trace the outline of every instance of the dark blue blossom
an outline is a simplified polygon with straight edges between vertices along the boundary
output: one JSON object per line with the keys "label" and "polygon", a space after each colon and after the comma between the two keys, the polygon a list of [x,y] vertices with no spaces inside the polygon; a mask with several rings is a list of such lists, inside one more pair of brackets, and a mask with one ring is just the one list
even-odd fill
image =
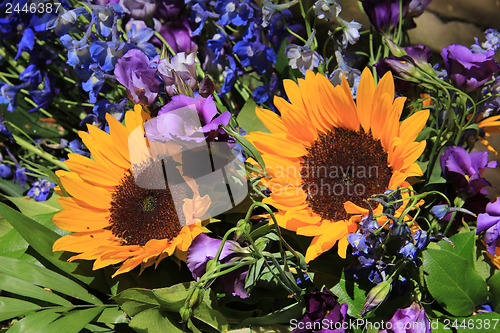
{"label": "dark blue blossom", "polygon": [[104,83],[104,78],[102,74],[96,71],[94,71],[87,81],[82,84],[82,88],[89,93],[89,97],[90,103],[95,103],[97,99],[97,96]]}
{"label": "dark blue blossom", "polygon": [[237,78],[237,72],[235,60],[230,56],[227,57],[229,63],[228,65],[223,72],[223,75],[224,79],[223,84],[221,88],[221,94],[224,94],[229,93]]}
{"label": "dark blue blossom", "polygon": [[[212,12],[208,7],[210,3],[215,4],[215,1],[210,1],[205,0],[201,1],[197,1],[192,7],[192,15],[191,20],[200,25],[193,31],[193,35],[199,35],[203,29],[204,25],[210,18],[215,19],[219,17],[219,14]],[[187,4],[190,1],[186,1]]]}
{"label": "dark blue blossom", "polygon": [[236,43],[233,47],[233,51],[239,58],[241,65],[245,67],[249,66],[253,67],[259,74],[263,73],[268,69],[276,62],[276,55],[273,49],[263,44],[257,39],[255,42],[250,42],[243,40]]}
{"label": "dark blue blossom", "polygon": [[68,143],[68,147],[74,151],[72,152],[79,154],[83,156],[88,157],[90,156],[90,153],[87,151],[82,150],[83,146],[80,140],[78,139],[74,139]]}
{"label": "dark blue blossom", "polygon": [[221,14],[220,18],[217,22],[220,26],[224,26],[230,24],[237,26],[243,26],[247,24],[248,20],[252,18],[254,14],[254,10],[248,0],[239,1],[229,0],[219,0],[215,6],[216,11]]}
{"label": "dark blue blossom", "polygon": [[48,197],[52,188],[55,187],[55,184],[49,181],[44,179],[38,178],[38,180],[33,183],[32,186],[26,195],[32,198],[36,201],[43,201],[47,200]]}
{"label": "dark blue blossom", "polygon": [[82,120],[81,125],[85,123],[89,123],[98,127],[100,127],[106,123],[106,114],[109,114],[119,120],[123,119],[124,109],[125,105],[129,102],[126,98],[119,103],[112,103],[106,99],[102,99],[95,103],[92,111],[93,113],[88,115]]}
{"label": "dark blue blossom", "polygon": [[37,105],[38,106],[34,108],[28,111],[28,112],[32,112],[51,103],[54,96],[55,91],[53,87],[52,86],[51,81],[48,75],[47,75],[44,80],[42,89],[30,91],[30,95],[32,99]]}
{"label": "dark blue blossom", "polygon": [[5,179],[6,178],[10,178],[12,175],[11,166],[8,164],[0,164],[0,177]]}
{"label": "dark blue blossom", "polygon": [[71,32],[77,31],[75,24],[78,18],[83,15],[88,19],[90,17],[90,13],[83,6],[78,8],[72,9],[67,11],[55,18],[47,22],[46,27],[48,29],[53,29],[57,36],[61,36],[67,34]]}
{"label": "dark blue blossom", "polygon": [[17,46],[18,51],[14,59],[17,60],[20,55],[25,51],[29,51],[33,50],[34,43],[35,39],[35,37],[34,33],[32,29],[29,28],[24,30],[24,32],[23,36]]}
{"label": "dark blue blossom", "polygon": [[26,172],[30,171],[27,168],[23,167],[16,166],[16,170],[14,174],[14,181],[17,181],[21,187],[24,187],[25,184],[28,179],[28,175],[26,175]]}
{"label": "dark blue blossom", "polygon": [[38,67],[34,64],[30,64],[29,66],[25,68],[25,69],[19,76],[20,81],[30,82],[31,86],[37,87],[42,81],[43,77],[42,73]]}
{"label": "dark blue blossom", "polygon": [[138,48],[142,50],[144,53],[150,57],[153,57],[157,55],[157,52],[155,48],[152,44],[148,42],[154,34],[153,30],[147,27],[139,27],[136,25],[132,25],[130,30],[127,33],[127,42],[133,44]]}

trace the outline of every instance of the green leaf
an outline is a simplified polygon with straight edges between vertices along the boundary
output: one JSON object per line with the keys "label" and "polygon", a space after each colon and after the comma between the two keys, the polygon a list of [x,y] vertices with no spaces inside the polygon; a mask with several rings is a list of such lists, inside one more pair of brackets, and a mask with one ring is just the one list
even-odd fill
{"label": "green leaf", "polygon": [[243,321],[237,326],[241,328],[252,326],[259,326],[279,324],[286,324],[290,323],[290,319],[299,318],[302,316],[302,305],[298,303],[295,303],[284,308],[266,315],[258,317],[248,318]]}
{"label": "green leaf", "polygon": [[229,328],[229,324],[223,314],[219,311],[208,306],[207,303],[201,303],[193,312],[193,318],[202,322],[208,325],[213,328],[217,332],[221,332],[225,331]]}
{"label": "green leaf", "polygon": [[0,273],[0,289],[4,290],[11,293],[32,298],[52,303],[54,304],[70,306],[73,305],[69,301],[45,289],[39,287],[31,283],[3,273]]}
{"label": "green leaf", "polygon": [[24,191],[24,189],[20,187],[21,186],[17,184],[12,181],[13,180],[8,180],[0,178],[0,193],[5,193],[5,194],[13,197],[22,196]]}
{"label": "green leaf", "polygon": [[74,272],[78,267],[78,263],[71,263],[60,259],[62,252],[52,252],[52,244],[59,238],[59,235],[28,217],[4,204],[0,203],[0,216],[3,216],[33,248],[37,252],[56,267],[85,283],[90,284],[94,280],[94,276],[86,276],[74,273]]}
{"label": "green leaf", "polygon": [[118,307],[108,307],[110,308],[105,308],[104,310],[97,319],[96,321],[100,323],[111,324],[123,323],[127,323],[128,321],[126,317],[126,314]]}
{"label": "green leaf", "polygon": [[32,311],[35,311],[41,308],[41,307],[33,303],[26,301],[18,299],[0,296],[0,322],[9,319],[26,314]]}
{"label": "green leaf", "polygon": [[78,333],[89,323],[97,316],[103,311],[104,307],[94,307],[89,309],[77,310],[73,310],[69,313],[65,313],[62,317],[54,321],[48,325],[38,331],[38,333],[52,333],[56,332],[73,333]]}
{"label": "green leaf", "polygon": [[87,290],[75,282],[44,267],[41,267],[21,260],[4,257],[0,257],[0,273],[46,288],[48,288],[87,302],[93,304],[102,304],[102,302],[94,296],[90,294]]}
{"label": "green leaf", "polygon": [[476,234],[474,230],[470,232],[464,232],[455,235],[449,238],[452,241],[453,245],[443,240],[437,243],[443,250],[447,250],[461,257],[466,260],[473,268],[475,265],[475,240]]}
{"label": "green leaf", "polygon": [[260,120],[257,116],[255,110],[257,105],[252,99],[248,99],[239,113],[237,117],[238,124],[248,133],[256,131],[260,131],[268,133],[270,132],[264,124]]}
{"label": "green leaf", "polygon": [[159,308],[150,308],[141,312],[133,317],[130,322],[129,326],[139,333],[163,333],[167,332],[170,333],[183,332],[182,329],[173,324],[173,322],[177,322],[181,319],[172,318],[174,313],[169,314],[167,313],[162,313]]}
{"label": "green leaf", "polygon": [[447,311],[456,316],[466,316],[471,314],[478,305],[482,304],[486,300],[487,294],[486,282],[481,278],[468,261],[459,255],[447,250],[427,249],[423,253],[425,278],[430,293]]}
{"label": "green leaf", "polygon": [[494,307],[495,307],[495,311],[500,311],[500,272],[498,272],[486,281],[489,287],[490,297]]}
{"label": "green leaf", "polygon": [[336,295],[340,304],[347,303],[348,307],[348,314],[352,317],[359,318],[363,307],[366,296],[365,290],[360,289],[357,283],[351,280],[346,280],[345,275],[343,270],[340,281],[331,289],[332,293]]}
{"label": "green leaf", "polygon": [[0,256],[15,258],[21,257],[25,252],[28,247],[28,243],[22,237],[4,218],[0,218]]}
{"label": "green leaf", "polygon": [[21,212],[28,217],[32,217],[37,215],[44,214],[53,213],[61,210],[62,206],[58,203],[57,199],[61,197],[54,193],[49,200],[43,201],[37,201],[29,197],[10,197],[6,196],[6,198],[16,205]]}
{"label": "green leaf", "polygon": [[256,281],[258,280],[262,270],[265,260],[264,258],[259,258],[256,263],[250,266],[248,273],[245,279],[245,284],[244,289],[247,289],[255,285]]}
{"label": "green leaf", "polygon": [[42,310],[27,316],[15,323],[8,329],[6,333],[37,333],[45,327],[61,316],[58,312],[60,312],[60,309],[49,309],[45,310]]}

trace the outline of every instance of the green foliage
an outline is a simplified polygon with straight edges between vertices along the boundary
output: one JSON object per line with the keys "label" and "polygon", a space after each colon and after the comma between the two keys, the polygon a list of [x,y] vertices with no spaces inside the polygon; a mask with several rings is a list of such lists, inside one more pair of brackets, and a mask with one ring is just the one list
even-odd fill
{"label": "green foliage", "polygon": [[256,115],[255,109],[257,105],[252,99],[248,99],[241,110],[238,114],[237,119],[239,125],[248,133],[256,131],[260,131],[269,133],[269,131]]}
{"label": "green foliage", "polygon": [[474,266],[475,244],[475,232],[468,232],[451,237],[454,246],[442,241],[438,243],[439,249],[428,248],[423,254],[423,260],[425,279],[428,289],[432,296],[450,313],[455,316],[466,316],[472,314],[476,307],[482,304],[486,301],[487,293],[486,283],[476,271]]}
{"label": "green foliage", "polygon": [[[155,289],[130,288],[122,292],[113,298],[131,319],[130,326],[138,332],[182,332],[183,326],[179,324],[181,320],[179,312],[184,304],[185,300],[189,295],[189,291],[194,282],[178,284],[170,287]],[[201,329],[200,327],[209,328],[215,332],[219,332],[228,328],[228,323],[222,314],[214,307],[215,303],[210,296],[210,290],[207,290],[201,304],[195,309],[193,309],[193,314],[188,324]]]}

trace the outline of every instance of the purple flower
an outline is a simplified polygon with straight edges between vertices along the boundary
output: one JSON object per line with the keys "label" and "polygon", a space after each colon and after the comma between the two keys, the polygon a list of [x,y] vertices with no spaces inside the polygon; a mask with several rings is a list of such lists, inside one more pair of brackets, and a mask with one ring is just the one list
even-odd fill
{"label": "purple flower", "polygon": [[187,55],[183,52],[178,53],[169,60],[165,58],[160,60],[158,67],[159,74],[164,83],[166,92],[172,96],[179,93],[175,85],[174,71],[193,91],[197,87],[196,64],[196,54],[192,53]]}
{"label": "purple flower", "polygon": [[306,311],[302,318],[295,323],[295,327],[292,333],[320,332],[343,333],[346,331],[341,325],[345,320],[348,307],[347,303],[339,304],[337,298],[328,288],[324,287],[322,291],[308,293],[304,297],[306,304]]}
{"label": "purple flower", "polygon": [[[364,10],[373,26],[382,31],[387,31],[392,29],[399,24],[400,16],[400,0],[361,0]],[[402,11],[401,15],[403,19],[408,13],[409,7],[411,0],[401,0]]]}
{"label": "purple flower", "polygon": [[488,151],[468,153],[464,148],[456,146],[447,148],[440,158],[441,167],[445,178],[455,187],[457,191],[468,197],[472,197],[479,193],[483,194],[487,194],[485,187],[491,185],[487,180],[482,177],[483,173],[486,168],[494,168],[498,165],[496,161],[492,161],[488,163]]}
{"label": "purple flower", "polygon": [[114,71],[118,81],[127,88],[128,97],[136,104],[151,105],[158,95],[160,81],[155,77],[156,69],[150,67],[150,62],[148,57],[140,50],[136,49],[131,49],[124,56],[117,61]]}
{"label": "purple flower", "polygon": [[418,74],[417,70],[415,66],[423,62],[427,63],[431,60],[432,52],[426,45],[417,45],[403,48],[407,55],[399,57],[392,55],[382,59],[377,63],[375,64],[378,76],[382,77],[386,72],[391,71],[394,76],[396,76],[395,83],[396,90],[401,94],[406,94],[416,86],[410,82],[416,83],[421,82],[415,78]]}
{"label": "purple flower", "polygon": [[380,331],[379,333],[386,333],[390,332],[397,333],[431,333],[430,322],[425,313],[424,309],[420,307],[417,303],[412,303],[409,307],[405,308],[401,308],[397,310],[393,316],[387,323],[387,324],[391,323],[391,328]]}
{"label": "purple flower", "polygon": [[497,244],[500,228],[500,198],[497,198],[495,202],[491,202],[487,204],[486,209],[486,213],[479,214],[477,220],[477,232],[478,234],[486,230],[484,238],[488,252],[494,255],[496,250]]}
{"label": "purple flower", "polygon": [[228,125],[231,114],[227,110],[217,117],[217,108],[213,100],[212,96],[205,98],[199,96],[195,98],[183,95],[175,95],[170,102],[160,109],[157,117],[145,123],[144,127],[148,138],[153,141],[162,142],[179,139],[189,141],[201,142],[211,135],[216,135],[219,125]]}
{"label": "purple flower", "polygon": [[123,8],[124,12],[131,15],[135,19],[147,19],[152,17],[155,12],[156,8],[156,4],[155,0],[120,0],[119,5]]}
{"label": "purple flower", "polygon": [[[188,250],[187,257],[187,265],[193,276],[197,281],[205,274],[208,261],[213,260],[214,259],[221,244],[222,240],[212,238],[203,233],[202,233],[193,240]],[[243,267],[220,277],[220,281],[227,293],[243,298],[247,298],[249,296],[244,287],[245,283],[245,278],[249,270]],[[242,251],[242,249],[235,241],[225,241],[218,260],[222,263],[226,263],[237,258],[234,254]]]}
{"label": "purple flower", "polygon": [[492,75],[496,72],[500,70],[500,68],[496,61],[493,59],[494,51],[488,51],[484,53],[474,53],[468,48],[462,45],[452,44],[442,49],[441,54],[444,60],[445,66],[451,82],[456,87],[467,92],[473,91],[479,88],[492,78]]}
{"label": "purple flower", "polygon": [[[190,53],[194,53],[198,50],[197,46],[191,39],[192,34],[187,18],[185,18],[179,21],[170,21],[165,23],[161,28],[159,32],[160,34],[165,40],[175,53],[183,52]],[[155,38],[154,41],[159,44],[161,44],[157,38]]]}
{"label": "purple flower", "polygon": [[410,17],[416,17],[421,15],[430,4],[432,0],[411,0],[409,7],[407,16]]}
{"label": "purple flower", "polygon": [[25,184],[28,179],[28,175],[24,174],[27,172],[29,172],[30,171],[26,168],[24,167],[18,168],[20,167],[16,166],[16,170],[14,176],[14,181],[18,180],[17,181],[21,187],[24,187]]}
{"label": "purple flower", "polygon": [[38,180],[33,183],[31,188],[26,195],[32,198],[36,201],[46,201],[50,193],[50,191],[55,185],[55,184],[49,181],[44,179],[38,178]]}
{"label": "purple flower", "polygon": [[248,20],[253,17],[254,11],[250,4],[247,0],[240,1],[228,0],[221,0],[217,2],[215,7],[216,11],[222,15],[217,22],[220,26],[224,26],[228,24],[232,24],[236,26],[242,26],[247,24]]}

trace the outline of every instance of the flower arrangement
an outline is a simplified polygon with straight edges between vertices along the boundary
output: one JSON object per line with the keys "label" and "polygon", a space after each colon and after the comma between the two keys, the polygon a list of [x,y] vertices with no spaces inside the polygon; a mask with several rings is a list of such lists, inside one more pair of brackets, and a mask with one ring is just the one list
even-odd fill
{"label": "flower arrangement", "polygon": [[425,45],[412,45],[407,32],[432,1],[402,0],[360,0],[358,4],[370,22],[369,27],[343,18],[342,1],[165,0],[15,1],[0,3],[0,190],[0,331],[5,332],[218,332],[261,329],[309,332],[492,332],[500,330],[500,199],[492,195],[485,170],[498,167],[489,157],[498,154],[489,141],[491,133],[500,133],[500,67],[494,56],[500,45],[500,32],[490,29],[472,46],[452,44],[435,53]]}

